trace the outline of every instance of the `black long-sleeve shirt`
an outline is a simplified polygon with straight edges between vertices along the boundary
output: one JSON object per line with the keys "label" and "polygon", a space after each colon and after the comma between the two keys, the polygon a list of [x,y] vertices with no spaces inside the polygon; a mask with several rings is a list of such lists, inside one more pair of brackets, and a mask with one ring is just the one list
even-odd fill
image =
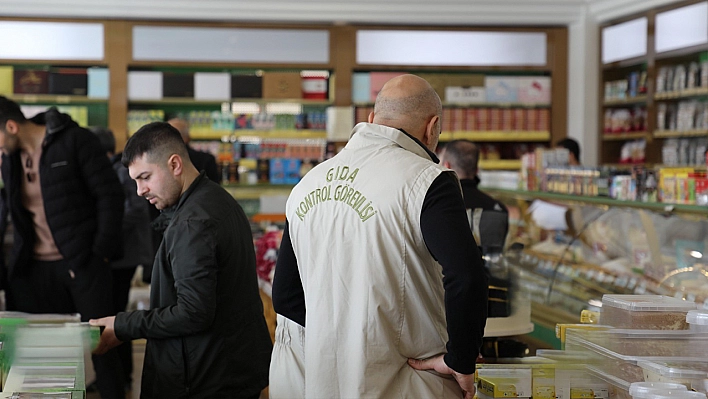
{"label": "black long-sleeve shirt", "polygon": [[[442,173],[432,184],[426,194],[422,208],[420,221],[422,233],[426,244],[431,254],[442,265],[448,336],[446,364],[457,372],[466,374],[473,373],[475,369],[475,363],[482,340],[487,313],[487,278],[483,268],[480,253],[471,233],[465,212],[465,208],[458,184],[454,176],[448,173]],[[273,286],[273,305],[276,312],[305,327],[306,313],[304,295],[296,260],[289,234],[289,229],[286,223],[276,267],[276,271]]]}

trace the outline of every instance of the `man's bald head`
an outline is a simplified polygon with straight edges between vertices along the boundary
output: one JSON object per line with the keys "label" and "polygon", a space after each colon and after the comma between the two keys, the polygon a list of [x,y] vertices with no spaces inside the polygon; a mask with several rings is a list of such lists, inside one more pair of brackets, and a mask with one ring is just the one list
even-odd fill
{"label": "man's bald head", "polygon": [[393,78],[386,83],[377,96],[372,117],[370,115],[370,122],[386,126],[402,129],[420,140],[433,149],[437,144],[437,137],[430,137],[435,143],[428,142],[426,134],[431,135],[430,127],[436,126],[437,131],[432,132],[436,135],[440,133],[439,125],[442,112],[441,100],[435,91],[426,80],[414,75],[407,74]]}
{"label": "man's bald head", "polygon": [[182,118],[173,118],[168,121],[169,124],[178,130],[185,144],[188,144],[190,141],[190,134],[189,132],[190,126],[188,121]]}

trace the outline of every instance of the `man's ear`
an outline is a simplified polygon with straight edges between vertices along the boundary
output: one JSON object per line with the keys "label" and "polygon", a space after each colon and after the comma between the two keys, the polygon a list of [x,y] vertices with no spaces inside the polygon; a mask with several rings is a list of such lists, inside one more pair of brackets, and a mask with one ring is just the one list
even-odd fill
{"label": "man's ear", "polygon": [[373,123],[374,117],[374,113],[372,110],[368,116],[368,123]]}
{"label": "man's ear", "polygon": [[424,143],[427,147],[433,142],[435,137],[438,133],[436,127],[436,123],[441,119],[435,114],[429,121],[426,125],[425,129],[424,138]]}
{"label": "man's ear", "polygon": [[183,172],[183,161],[181,157],[177,154],[172,154],[168,160],[168,167],[174,176],[180,176]]}
{"label": "man's ear", "polygon": [[7,120],[5,125],[4,128],[5,132],[6,132],[10,134],[17,134],[19,131],[19,125],[17,121],[11,120]]}

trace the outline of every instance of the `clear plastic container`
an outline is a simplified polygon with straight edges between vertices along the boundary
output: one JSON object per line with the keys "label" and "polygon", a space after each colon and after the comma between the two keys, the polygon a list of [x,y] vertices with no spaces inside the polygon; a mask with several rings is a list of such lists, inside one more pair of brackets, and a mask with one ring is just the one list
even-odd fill
{"label": "clear plastic container", "polygon": [[686,318],[687,311],[696,309],[695,303],[660,295],[611,295],[605,294],[602,300],[602,310],[600,320],[601,324],[619,328],[657,330],[685,330],[689,328]]}
{"label": "clear plastic container", "polygon": [[647,399],[706,399],[706,394],[700,392],[686,391],[659,391],[648,394]]}
{"label": "clear plastic container", "polygon": [[689,325],[689,329],[692,331],[701,332],[708,332],[708,310],[690,310],[686,316],[686,320]]}
{"label": "clear plastic container", "polygon": [[644,370],[645,381],[652,382],[660,382],[686,384],[690,387],[699,385],[704,379],[708,378],[708,374],[705,370],[708,365],[708,363],[702,364],[698,363],[694,363],[695,367],[691,368],[688,363],[682,364],[661,363],[650,361],[640,361],[636,364]]}
{"label": "clear plastic container", "polygon": [[649,360],[663,362],[701,362],[708,358],[708,333],[697,333],[687,330],[676,331],[654,330],[613,329],[605,331],[595,331],[569,330],[566,335],[566,349],[575,350],[574,343],[590,343],[605,350],[624,356],[629,356],[639,358],[636,360]]}
{"label": "clear plastic container", "polygon": [[630,385],[629,392],[633,399],[648,399],[648,395],[657,391],[687,391],[686,386],[681,384],[664,382],[635,382]]}

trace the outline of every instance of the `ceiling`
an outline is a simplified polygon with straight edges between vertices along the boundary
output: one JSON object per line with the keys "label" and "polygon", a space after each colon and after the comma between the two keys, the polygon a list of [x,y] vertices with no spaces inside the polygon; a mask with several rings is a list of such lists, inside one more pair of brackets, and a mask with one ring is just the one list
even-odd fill
{"label": "ceiling", "polygon": [[186,20],[288,22],[311,23],[351,23],[455,25],[569,25],[589,17],[597,21],[602,21],[642,11],[654,7],[679,1],[675,0],[432,0],[300,0],[73,0],[1,0],[0,5],[0,16],[32,17],[109,18]]}

